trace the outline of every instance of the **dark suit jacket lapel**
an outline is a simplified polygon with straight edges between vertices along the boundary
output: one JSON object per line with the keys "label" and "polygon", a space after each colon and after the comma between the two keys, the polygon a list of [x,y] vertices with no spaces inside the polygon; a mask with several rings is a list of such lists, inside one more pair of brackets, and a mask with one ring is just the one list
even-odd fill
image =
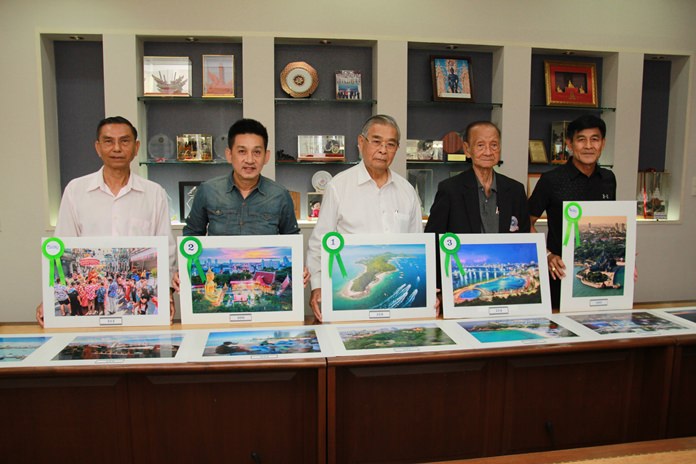
{"label": "dark suit jacket lapel", "polygon": [[462,182],[462,191],[465,201],[467,216],[466,221],[468,221],[470,233],[480,233],[481,229],[481,223],[478,193],[477,182],[473,168],[464,173],[464,182]]}

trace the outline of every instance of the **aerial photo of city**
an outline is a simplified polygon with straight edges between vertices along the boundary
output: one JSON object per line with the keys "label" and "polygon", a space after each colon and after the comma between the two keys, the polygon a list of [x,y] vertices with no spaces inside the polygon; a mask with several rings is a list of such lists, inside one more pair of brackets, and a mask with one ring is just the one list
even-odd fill
{"label": "aerial photo of city", "polygon": [[577,334],[555,322],[547,318],[540,317],[538,318],[523,318],[490,320],[470,321],[460,321],[459,325],[472,335],[481,343],[487,343],[534,340],[564,338],[569,337],[577,337]]}
{"label": "aerial photo of city", "polygon": [[451,274],[454,302],[454,306],[477,306],[530,304],[541,303],[541,295],[537,248],[536,243],[495,243],[491,244],[461,244],[458,254],[462,267],[461,272],[455,260],[452,260]]}
{"label": "aerial photo of city", "polygon": [[340,254],[347,273],[345,278],[335,269],[332,276],[333,311],[346,310],[394,309],[401,308],[423,308],[426,304],[426,246],[422,244],[386,244],[382,245],[345,245]]}
{"label": "aerial photo of city", "polygon": [[583,216],[579,222],[580,245],[575,247],[574,254],[574,266],[573,297],[620,296],[624,294],[625,260],[626,246],[626,228],[627,218],[623,216]]}
{"label": "aerial photo of city", "polygon": [[235,248],[204,248],[199,258],[205,276],[199,276],[196,267],[192,266],[191,285],[192,307],[194,314],[209,313],[259,312],[274,311],[291,311],[293,306],[292,281],[292,251],[290,247],[271,247]]}
{"label": "aerial photo of city", "polygon": [[304,353],[319,353],[321,350],[315,330],[301,328],[292,330],[281,329],[211,332],[203,352],[203,357],[253,355],[270,355]]}
{"label": "aerial photo of city", "polygon": [[40,337],[29,336],[25,337],[0,337],[0,362],[17,362],[23,360],[46,342],[51,337]]}
{"label": "aerial photo of city", "polygon": [[144,334],[108,335],[102,335],[78,336],[61,350],[53,359],[54,361],[69,360],[127,359],[152,358],[174,358],[183,340],[183,334]]}
{"label": "aerial photo of city", "polygon": [[456,344],[440,327],[433,323],[421,323],[417,324],[403,324],[383,326],[373,326],[369,325],[338,330],[345,348],[349,350],[379,349],[388,348],[422,347],[448,345]]}
{"label": "aerial photo of city", "polygon": [[685,328],[678,324],[670,321],[651,313],[642,311],[644,312],[610,313],[603,313],[568,315],[568,317],[582,324],[600,335],[640,333],[649,333],[673,330],[682,330]]}

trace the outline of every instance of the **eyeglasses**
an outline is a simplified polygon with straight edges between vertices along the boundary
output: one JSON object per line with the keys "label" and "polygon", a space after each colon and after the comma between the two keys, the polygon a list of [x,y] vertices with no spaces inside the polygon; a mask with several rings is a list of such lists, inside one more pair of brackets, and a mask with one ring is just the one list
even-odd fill
{"label": "eyeglasses", "polygon": [[387,152],[394,152],[398,149],[399,145],[396,141],[384,141],[380,139],[372,138],[374,139],[369,139],[365,134],[361,134],[364,139],[369,143],[372,148],[378,149],[384,146]]}

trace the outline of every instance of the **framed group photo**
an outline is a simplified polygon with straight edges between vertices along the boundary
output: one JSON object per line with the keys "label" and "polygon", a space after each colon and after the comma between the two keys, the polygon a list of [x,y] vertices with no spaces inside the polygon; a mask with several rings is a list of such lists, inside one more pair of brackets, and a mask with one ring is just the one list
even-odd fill
{"label": "framed group photo", "polygon": [[170,320],[169,297],[169,253],[167,237],[125,237],[106,236],[102,237],[60,237],[44,238],[42,244],[42,271],[44,320],[46,328],[63,327],[143,326],[156,325],[169,325]]}
{"label": "framed group photo", "polygon": [[560,62],[548,60],[544,62],[545,66],[546,102],[547,106],[567,106],[590,107],[598,107],[596,64],[592,63]]}
{"label": "framed group photo", "polygon": [[302,236],[298,235],[261,236],[227,236],[179,237],[178,260],[181,288],[181,317],[184,324],[205,323],[276,322],[303,321],[304,309]]}
{"label": "framed group photo", "polygon": [[456,57],[432,56],[431,61],[433,88],[433,96],[434,100],[466,101],[473,102],[473,83],[471,67],[471,59],[467,57]]}

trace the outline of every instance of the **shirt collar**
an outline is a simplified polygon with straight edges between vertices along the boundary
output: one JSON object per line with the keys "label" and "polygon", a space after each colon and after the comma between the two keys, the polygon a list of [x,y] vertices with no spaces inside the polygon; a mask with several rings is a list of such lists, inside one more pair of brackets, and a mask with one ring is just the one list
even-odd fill
{"label": "shirt collar", "polygon": [[[573,178],[580,176],[588,177],[577,168],[573,162],[573,157],[571,156],[566,163],[566,165],[570,171]],[[603,179],[604,175],[598,163],[597,163],[593,172],[589,177],[593,177],[598,176]]]}
{"label": "shirt collar", "polygon": [[[266,178],[262,175],[260,175],[258,184],[256,186],[255,190],[258,190],[260,194],[264,195],[266,194],[265,189],[267,183]],[[231,193],[234,190],[240,191],[239,190],[234,182],[233,177],[233,173],[232,171],[228,177],[227,193]]]}
{"label": "shirt collar", "polygon": [[[492,180],[490,188],[493,191],[497,192],[497,184],[495,171],[493,171],[492,174]],[[478,186],[479,190],[483,189],[483,185],[482,184],[476,175],[473,176],[475,177],[477,184],[477,188]]]}
{"label": "shirt collar", "polygon": [[[104,167],[102,166],[94,175],[88,184],[87,189],[89,191],[100,189],[105,192],[111,192],[104,180],[104,174],[103,176]],[[130,190],[143,191],[145,190],[144,180],[130,172],[128,181],[121,190],[122,192],[126,192]]]}
{"label": "shirt collar", "polygon": [[[366,183],[372,181],[374,184],[374,181],[367,170],[363,160],[358,165],[358,185],[362,185]],[[390,168],[388,168],[388,173],[389,177],[386,183],[384,184],[385,186],[391,183],[393,179],[392,173]]]}

